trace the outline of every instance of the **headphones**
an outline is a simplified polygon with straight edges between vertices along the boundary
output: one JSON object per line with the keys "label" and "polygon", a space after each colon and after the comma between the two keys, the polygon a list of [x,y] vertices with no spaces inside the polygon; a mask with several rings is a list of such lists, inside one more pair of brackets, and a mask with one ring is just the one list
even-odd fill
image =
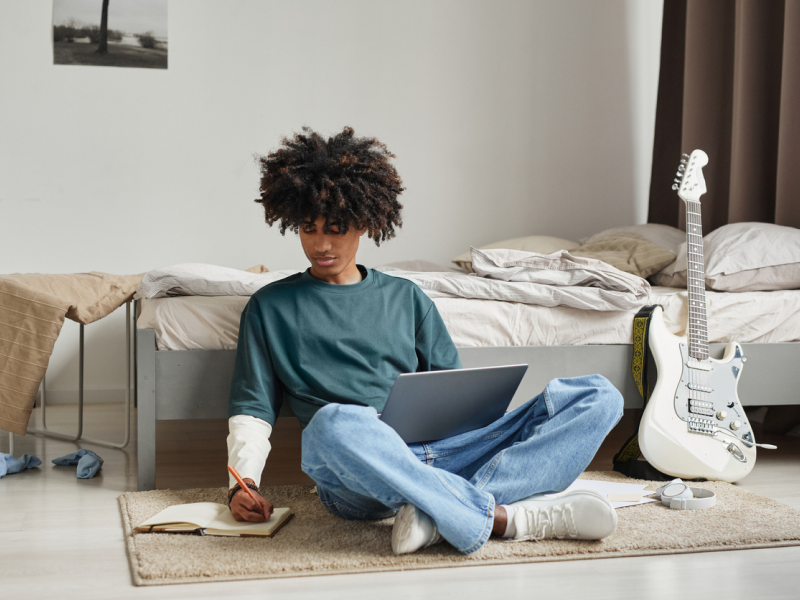
{"label": "headphones", "polygon": [[679,477],[672,481],[658,488],[655,492],[655,496],[661,499],[662,503],[669,508],[681,510],[690,510],[703,509],[713,507],[716,503],[716,496],[714,492],[700,488],[687,486]]}

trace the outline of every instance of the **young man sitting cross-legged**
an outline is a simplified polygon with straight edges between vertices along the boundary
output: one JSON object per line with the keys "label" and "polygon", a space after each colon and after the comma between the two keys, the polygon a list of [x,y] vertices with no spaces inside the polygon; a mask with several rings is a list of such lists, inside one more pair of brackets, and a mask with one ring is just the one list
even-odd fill
{"label": "young man sitting cross-legged", "polygon": [[[460,358],[434,303],[414,283],[356,264],[356,251],[365,232],[377,244],[392,237],[401,224],[399,195],[404,189],[386,147],[375,139],[355,137],[350,127],[327,140],[306,127],[273,152],[260,158],[262,203],[268,225],[279,221],[282,235],[287,228],[296,232],[311,266],[305,271],[265,286],[253,295],[241,315],[237,355],[230,396],[229,462],[256,492],[270,447],[268,440],[284,396],[302,425],[302,468],[317,484],[319,499],[330,512],[345,519],[385,519],[396,515],[392,536],[392,550],[400,555],[446,540],[465,555],[480,549],[492,533],[512,540],[567,539],[600,539],[614,532],[617,515],[606,498],[593,492],[576,491],[557,498],[529,497],[564,490],[585,468],[622,413],[622,396],[600,375],[552,380],[541,394],[486,427],[438,441],[406,444],[391,427],[377,418],[399,373],[461,368]],[[268,498],[258,497],[257,503],[233,485],[228,501],[237,520],[263,521],[273,510]]]}

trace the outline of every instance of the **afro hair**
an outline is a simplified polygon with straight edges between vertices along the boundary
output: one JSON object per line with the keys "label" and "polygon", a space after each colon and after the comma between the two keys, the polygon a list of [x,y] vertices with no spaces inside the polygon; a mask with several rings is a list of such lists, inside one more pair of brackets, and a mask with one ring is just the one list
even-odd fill
{"label": "afro hair", "polygon": [[324,232],[329,234],[331,225],[337,226],[339,233],[344,234],[352,226],[360,230],[365,229],[378,246],[395,235],[395,227],[402,227],[401,211],[402,207],[397,198],[404,190],[401,179],[390,159],[396,157],[376,138],[355,137],[353,128],[347,127],[327,140],[308,127],[303,127],[302,132],[281,140],[281,147],[265,156],[255,155],[261,174],[260,197],[254,201],[263,205],[266,223],[271,226],[279,220],[282,236],[288,228],[296,233],[304,222],[323,216],[325,220]]}

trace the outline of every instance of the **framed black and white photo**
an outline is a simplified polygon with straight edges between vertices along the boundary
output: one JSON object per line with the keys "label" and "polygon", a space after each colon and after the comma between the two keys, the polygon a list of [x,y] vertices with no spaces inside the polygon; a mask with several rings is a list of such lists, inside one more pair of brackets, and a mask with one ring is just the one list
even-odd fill
{"label": "framed black and white photo", "polygon": [[53,64],[168,69],[168,0],[53,0]]}

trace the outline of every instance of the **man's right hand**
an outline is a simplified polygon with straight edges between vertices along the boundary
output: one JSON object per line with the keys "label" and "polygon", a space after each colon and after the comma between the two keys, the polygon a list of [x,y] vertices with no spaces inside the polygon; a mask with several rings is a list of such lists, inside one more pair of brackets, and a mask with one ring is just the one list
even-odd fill
{"label": "man's right hand", "polygon": [[[230,509],[235,520],[239,521],[262,522],[269,520],[272,514],[274,509],[273,505],[266,500],[257,492],[251,490],[256,498],[255,502],[245,490],[238,490],[233,497],[230,504]],[[243,479],[247,483],[254,483],[253,479]]]}

